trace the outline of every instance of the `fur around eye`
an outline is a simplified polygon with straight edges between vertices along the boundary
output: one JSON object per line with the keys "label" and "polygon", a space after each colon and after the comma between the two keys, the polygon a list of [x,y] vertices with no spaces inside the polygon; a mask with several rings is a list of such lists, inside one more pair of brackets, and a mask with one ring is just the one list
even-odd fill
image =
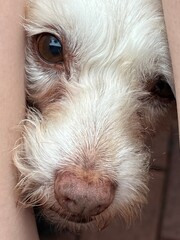
{"label": "fur around eye", "polygon": [[38,54],[41,59],[50,64],[58,64],[63,62],[63,47],[61,41],[55,36],[49,33],[43,33],[39,35],[38,35],[36,39],[37,51]]}

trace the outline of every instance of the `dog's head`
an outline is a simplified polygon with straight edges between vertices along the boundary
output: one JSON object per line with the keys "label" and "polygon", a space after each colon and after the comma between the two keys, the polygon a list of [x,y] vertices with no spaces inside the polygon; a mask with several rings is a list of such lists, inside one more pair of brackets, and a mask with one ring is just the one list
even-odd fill
{"label": "dog's head", "polygon": [[24,126],[23,140],[16,158],[16,164],[21,174],[18,186],[21,193],[21,201],[28,206],[42,205],[43,212],[49,220],[58,225],[76,229],[97,225],[99,229],[103,228],[115,215],[119,215],[129,220],[146,200],[149,162],[149,151],[145,144],[145,137],[154,132],[157,124],[162,122],[167,115],[174,101],[172,74],[165,29],[160,2],[156,0],[65,0],[41,0],[37,1],[31,0],[27,7],[27,22],[25,27],[27,34],[26,63],[27,85],[27,101],[29,105]]}

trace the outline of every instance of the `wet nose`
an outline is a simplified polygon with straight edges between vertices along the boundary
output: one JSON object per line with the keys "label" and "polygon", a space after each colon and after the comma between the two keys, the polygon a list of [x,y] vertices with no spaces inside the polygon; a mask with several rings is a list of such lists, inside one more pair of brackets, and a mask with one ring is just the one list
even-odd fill
{"label": "wet nose", "polygon": [[75,215],[81,215],[89,217],[95,216],[103,212],[107,208],[109,207],[112,202],[114,198],[115,192],[115,187],[113,183],[109,180],[105,179],[97,179],[95,180],[91,179],[90,181],[86,178],[81,177],[71,172],[67,172],[65,173],[58,173],[56,176],[55,183],[54,187],[55,197],[59,203],[64,213]]}

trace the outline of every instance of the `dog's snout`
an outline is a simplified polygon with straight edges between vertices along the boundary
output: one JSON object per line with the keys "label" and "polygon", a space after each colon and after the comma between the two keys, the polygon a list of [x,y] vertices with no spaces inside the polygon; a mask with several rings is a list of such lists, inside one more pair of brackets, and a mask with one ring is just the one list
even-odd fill
{"label": "dog's snout", "polygon": [[75,215],[79,216],[90,217],[95,216],[99,214],[109,207],[112,202],[114,198],[115,190],[115,185],[109,180],[102,180],[98,179],[95,180],[81,177],[75,174],[70,172],[63,173],[65,174],[58,173],[55,180],[55,187],[54,189],[56,198],[59,203],[64,215]]}

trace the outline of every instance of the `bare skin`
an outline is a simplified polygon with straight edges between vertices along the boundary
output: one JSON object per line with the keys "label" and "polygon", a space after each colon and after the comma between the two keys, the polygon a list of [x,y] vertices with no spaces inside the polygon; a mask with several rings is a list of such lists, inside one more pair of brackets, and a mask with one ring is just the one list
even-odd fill
{"label": "bare skin", "polygon": [[23,210],[16,206],[16,199],[14,189],[16,182],[16,174],[12,164],[12,151],[16,140],[20,137],[16,127],[24,115],[25,98],[24,93],[24,40],[23,27],[20,25],[21,17],[24,13],[24,0],[19,0],[15,1],[11,0],[0,0],[1,11],[0,18],[0,86],[0,210],[0,240],[37,240],[39,239],[32,210]]}
{"label": "bare skin", "polygon": [[177,105],[178,111],[178,115],[179,123],[180,125],[180,14],[179,16],[180,8],[180,1],[178,0],[162,0],[163,5],[164,9],[165,20],[167,29],[170,50],[172,61],[174,76],[176,92]]}

